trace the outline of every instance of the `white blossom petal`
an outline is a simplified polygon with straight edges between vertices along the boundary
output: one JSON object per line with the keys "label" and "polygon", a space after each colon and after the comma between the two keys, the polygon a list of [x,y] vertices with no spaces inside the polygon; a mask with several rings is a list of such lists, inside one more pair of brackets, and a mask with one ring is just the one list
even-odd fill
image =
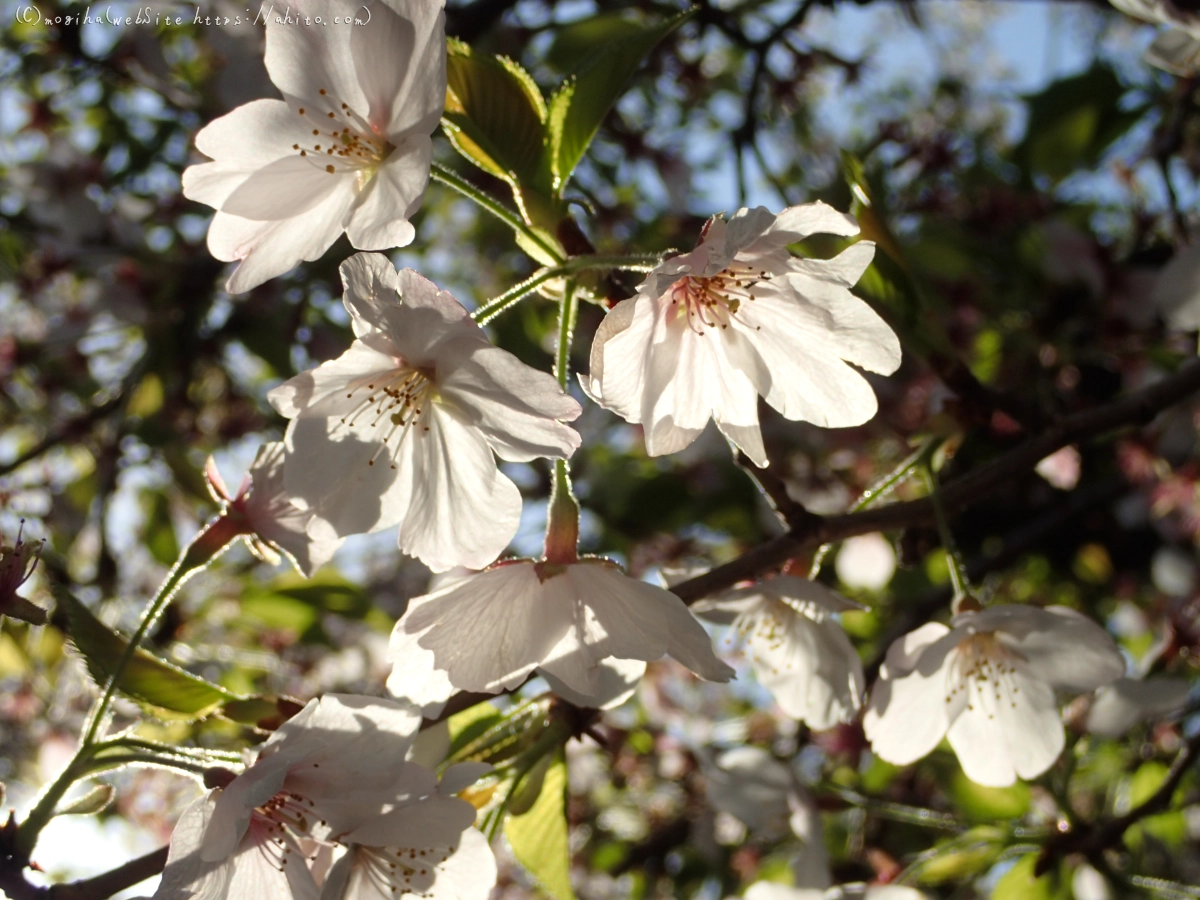
{"label": "white blossom petal", "polygon": [[1047,770],[1059,756],[1065,741],[1062,721],[1050,686],[1031,675],[1018,665],[1017,669],[998,684],[967,677],[968,703],[949,729],[947,737],[957,755],[964,772],[972,780],[985,786],[1004,787],[1012,784],[1019,778],[1035,778]]}
{"label": "white blossom petal", "polygon": [[1109,738],[1118,738],[1139,722],[1166,716],[1181,710],[1186,704],[1189,696],[1189,682],[1183,678],[1164,678],[1140,680],[1121,678],[1098,689],[1088,712],[1085,728],[1088,732]]}

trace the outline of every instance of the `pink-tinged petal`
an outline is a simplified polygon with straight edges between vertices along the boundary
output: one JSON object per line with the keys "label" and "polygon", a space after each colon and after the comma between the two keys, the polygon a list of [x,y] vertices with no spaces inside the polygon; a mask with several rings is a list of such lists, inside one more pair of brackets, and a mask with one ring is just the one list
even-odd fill
{"label": "pink-tinged petal", "polygon": [[[576,595],[587,609],[602,638],[595,653],[597,659],[607,656],[650,661],[669,655],[701,677],[711,681],[726,682],[734,676],[733,670],[715,657],[710,638],[702,626],[674,594],[626,575],[617,567],[600,561],[585,561],[567,568]],[[568,685],[586,691],[586,686],[572,685]]]}
{"label": "pink-tinged petal", "polygon": [[[782,246],[799,241],[813,234],[831,234],[848,237],[858,234],[860,229],[853,217],[838,211],[821,201],[789,207],[783,210],[765,232],[764,241],[772,246]],[[759,244],[754,250],[762,249]]]}
{"label": "pink-tinged petal", "polygon": [[940,623],[930,622],[894,641],[890,646],[885,656],[884,667],[885,677],[900,677],[914,670],[921,659],[922,655],[927,648],[950,633],[951,629]]}
{"label": "pink-tinged petal", "polygon": [[737,254],[753,245],[772,226],[777,217],[761,206],[753,208],[741,208],[726,222],[723,235],[711,227],[705,238],[705,243],[710,244],[724,243],[724,251],[719,261],[715,260],[707,266],[705,274],[714,274],[730,262]]}
{"label": "pink-tinged petal", "polygon": [[196,800],[186,808],[172,832],[168,856],[160,884],[154,895],[154,900],[224,900],[228,895],[228,884],[233,871],[225,859],[210,861],[202,859],[200,849],[215,806],[214,792],[210,791]]}
{"label": "pink-tinged petal", "polygon": [[593,678],[583,677],[595,686],[586,693],[576,691],[543,666],[538,672],[544,677],[554,693],[577,706],[608,710],[620,706],[631,697],[645,673],[646,661],[619,659],[611,657],[598,662]]}
{"label": "pink-tinged petal", "polygon": [[[321,111],[338,110],[343,102],[361,115],[366,116],[368,103],[359,82],[351,46],[352,32],[373,26],[338,26],[331,24],[321,27],[274,23],[274,17],[267,17],[265,63],[270,79],[282,92],[307,102]],[[323,21],[331,21],[335,17],[364,17],[362,5],[351,0],[292,0],[288,10],[293,19],[322,17]]]}
{"label": "pink-tinged petal", "polygon": [[364,823],[344,837],[344,841],[379,847],[414,848],[453,847],[458,841],[463,831],[472,826],[476,817],[476,810],[468,802],[452,797],[436,795],[414,803],[397,807]]}
{"label": "pink-tinged petal", "polygon": [[420,207],[428,181],[432,156],[432,143],[426,134],[408,136],[392,153],[365,185],[350,213],[346,226],[347,235],[352,245],[360,250],[382,250],[409,245],[415,237],[415,230],[409,220]]}
{"label": "pink-tinged petal", "polygon": [[430,848],[414,855],[408,848],[387,848],[353,845],[335,867],[320,900],[394,900],[398,897],[420,896],[432,900],[487,900],[495,883],[497,875],[495,859],[485,838],[475,828],[466,828],[453,846]]}
{"label": "pink-tinged petal", "polygon": [[352,326],[356,336],[360,337],[371,331],[385,331],[394,330],[402,324],[397,321],[396,315],[401,304],[397,271],[387,257],[377,253],[358,253],[342,263],[339,269],[344,288],[343,302],[352,319]]}
{"label": "pink-tinged petal", "polygon": [[308,527],[313,517],[312,513],[295,505],[285,489],[284,477],[285,445],[281,442],[272,442],[261,448],[248,474],[251,480],[252,489],[245,503],[245,514],[258,537],[286,555],[293,564],[304,574],[311,577],[315,570],[329,562],[342,543],[340,538],[318,540],[308,535]]}
{"label": "pink-tinged petal", "polygon": [[1056,689],[1073,692],[1088,691],[1116,680],[1125,674],[1125,661],[1114,641],[1101,626],[1073,610],[1063,607],[1049,607],[1040,611],[1046,624],[1011,644],[1025,660],[1030,672]]}
{"label": "pink-tinged petal", "polygon": [[196,134],[195,143],[197,150],[214,160],[245,167],[250,172],[285,156],[293,156],[298,152],[291,147],[311,133],[311,128],[280,99],[259,99],[243,105],[209,123]]}
{"label": "pink-tinged petal", "polygon": [[1051,687],[1019,667],[997,684],[991,681],[972,678],[966,678],[967,705],[949,729],[947,736],[967,776],[980,785],[999,787],[1011,785],[1018,777],[1028,779],[1037,777],[1047,770],[1059,756],[1064,745],[1064,731]]}
{"label": "pink-tinged petal", "polygon": [[[352,169],[335,166],[314,153],[313,157],[292,155],[278,159],[254,171],[221,204],[221,212],[254,221],[271,221],[292,219],[312,210],[340,189],[354,191],[357,183],[357,175]],[[335,171],[327,171],[326,164]]]}
{"label": "pink-tinged petal", "polygon": [[428,431],[412,431],[414,481],[411,502],[401,523],[399,546],[405,552],[419,558],[436,573],[458,566],[481,569],[499,557],[515,534],[520,521],[521,499],[519,489],[499,471],[491,450],[481,433],[460,420],[459,416],[435,403],[428,417]]}
{"label": "pink-tinged petal", "polygon": [[307,531],[314,540],[329,540],[354,534],[370,533],[394,526],[406,515],[413,498],[415,440],[411,428],[406,428],[384,448],[379,438],[342,428],[338,420],[301,416],[292,423],[285,435],[290,457],[285,469],[285,485],[292,500],[314,514]]}
{"label": "pink-tinged petal", "polygon": [[[544,584],[539,580],[532,563],[524,562],[497,566],[426,597],[400,620],[407,633],[420,635],[420,645],[435,653],[438,667],[446,670],[453,685],[463,690],[495,692],[520,685],[574,624],[571,606],[545,602]],[[559,581],[561,575],[547,582]]]}
{"label": "pink-tinged petal", "polygon": [[248,828],[253,810],[267,801],[279,792],[287,775],[287,760],[260,759],[214,796],[214,804],[200,850],[200,857],[207,861],[223,860],[233,854]]}
{"label": "pink-tinged petal", "polygon": [[496,454],[509,461],[528,461],[538,457],[567,458],[578,448],[581,439],[576,431],[562,423],[577,418],[582,411],[580,405],[562,390],[551,375],[531,368],[506,351],[487,345],[476,345],[461,363],[438,380],[443,395],[458,401],[458,408],[470,416],[471,423],[482,431]]}
{"label": "pink-tinged petal", "polygon": [[443,109],[446,87],[444,16],[441,2],[426,0],[390,0],[387,6],[372,8],[373,17],[370,26],[352,29],[351,50],[360,84],[368,105],[368,120],[377,132],[393,137],[413,131],[428,135],[436,128]]}
{"label": "pink-tinged petal", "polygon": [[1099,689],[1088,711],[1085,728],[1090,733],[1117,739],[1139,722],[1152,720],[1181,711],[1187,704],[1190,686],[1186,679],[1162,677],[1143,680],[1121,678]]}
{"label": "pink-tinged petal", "polygon": [[[874,752],[884,760],[897,765],[907,765],[929,754],[944,736],[966,701],[963,691],[951,696],[947,667],[951,663],[960,636],[952,632],[923,648],[910,672],[900,677],[882,677],[875,683],[863,721],[864,729]],[[905,663],[911,648],[903,646],[903,637],[889,648],[889,662]]]}
{"label": "pink-tinged petal", "polygon": [[[739,313],[728,329],[738,337],[727,341],[731,359],[750,379],[759,393],[786,418],[796,421],[808,421],[823,427],[845,427],[861,424],[876,414],[877,402],[873,389],[860,374],[841,360],[832,342],[825,339],[831,332],[823,310],[790,302],[782,294],[766,293]],[[868,308],[839,288],[849,299]]]}
{"label": "pink-tinged petal", "polygon": [[419,634],[409,634],[404,628],[402,619],[394,628],[389,644],[387,658],[394,666],[386,683],[390,695],[415,704],[425,717],[435,717],[441,713],[445,703],[456,690],[445,671],[436,667],[435,654],[419,645]]}
{"label": "pink-tinged petal", "polygon": [[[596,331],[590,351],[589,373],[578,377],[586,394],[596,402],[614,410],[631,422],[640,421],[629,417],[637,414],[638,401],[643,389],[642,366],[638,363],[651,336],[652,318],[643,312],[638,318],[639,333],[629,338],[623,353],[624,359],[614,358],[614,369],[610,370],[610,377],[605,377],[605,364],[606,346],[612,338],[625,332],[633,325],[639,298],[635,297],[621,301],[609,311]],[[623,367],[622,363],[631,361],[633,365]]]}
{"label": "pink-tinged petal", "polygon": [[801,258],[790,258],[786,266],[788,273],[831,283],[848,289],[854,286],[869,267],[875,255],[875,243],[863,240],[856,242],[833,258],[829,260]]}
{"label": "pink-tinged petal", "polygon": [[782,610],[761,614],[768,619],[749,632],[746,643],[752,655],[756,677],[772,694],[783,710],[790,716],[803,721],[816,730],[824,730],[851,718],[860,707],[865,685],[861,661],[845,633],[834,620],[816,621],[781,604]]}
{"label": "pink-tinged petal", "polygon": [[295,841],[289,837],[276,838],[274,832],[255,828],[246,838],[228,865],[232,869],[225,893],[219,900],[231,900],[235,898],[254,898],[264,900],[318,900],[319,890],[307,866],[304,853]]}
{"label": "pink-tinged petal", "polygon": [[230,293],[241,293],[290,270],[302,261],[319,259],[342,232],[341,221],[354,198],[353,185],[344,179],[338,179],[338,188],[302,217],[267,222],[255,221],[220,212],[215,215],[208,232],[208,247],[213,256],[224,261],[242,260],[228,281],[226,287]]}
{"label": "pink-tinged petal", "polygon": [[[376,349],[361,341],[355,341],[342,355],[296,376],[268,392],[268,400],[282,416],[293,419],[303,414],[325,418],[341,418],[358,406],[354,398],[347,398],[346,394],[367,385],[384,383],[384,379],[395,369],[395,358]],[[371,433],[364,423],[360,429],[363,434]]]}

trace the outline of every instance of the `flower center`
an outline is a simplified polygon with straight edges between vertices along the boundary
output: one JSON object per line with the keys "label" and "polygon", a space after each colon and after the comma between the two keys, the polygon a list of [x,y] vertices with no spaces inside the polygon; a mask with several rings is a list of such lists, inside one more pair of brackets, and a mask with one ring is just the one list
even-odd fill
{"label": "flower center", "polygon": [[247,833],[251,844],[279,871],[286,871],[288,864],[306,866],[307,862],[299,843],[300,838],[307,836],[312,823],[309,816],[314,805],[312,801],[292,792],[281,792],[261,806],[253,810]]}
{"label": "flower center", "polygon": [[358,170],[360,190],[392,151],[394,147],[371,126],[367,119],[347,104],[330,96],[325,88],[318,91],[322,99],[318,103],[323,109],[301,106],[297,113],[312,126],[311,134],[314,140],[311,145],[296,143],[292,147],[301,157],[312,158],[315,165],[321,165],[323,159],[325,170],[332,175],[340,171]]}
{"label": "flower center", "polygon": [[351,399],[357,394],[364,395],[354,409],[340,419],[340,423],[348,428],[373,432],[380,442],[379,448],[368,464],[373,465],[392,437],[399,434],[401,440],[409,427],[422,434],[430,430],[424,421],[435,394],[435,386],[431,372],[415,368],[399,368],[384,380],[361,381],[347,392],[346,398]]}
{"label": "flower center", "polygon": [[949,670],[947,704],[959,693],[966,692],[968,710],[982,709],[992,719],[1001,704],[1006,703],[1015,708],[1019,690],[1014,677],[1022,657],[1015,651],[1001,643],[993,632],[974,634],[963,640],[954,651],[954,659]]}
{"label": "flower center", "polygon": [[725,329],[744,303],[755,300],[754,287],[770,277],[766,271],[741,264],[733,263],[714,276],[687,276],[675,282],[670,289],[671,305],[676,308],[677,315],[686,315],[689,328],[699,334],[703,334],[706,328],[718,328]]}
{"label": "flower center", "polygon": [[353,848],[355,863],[367,880],[380,889],[381,894],[413,895],[424,897],[430,896],[429,891],[436,881],[437,871],[451,854],[447,849],[394,849],[359,846]]}

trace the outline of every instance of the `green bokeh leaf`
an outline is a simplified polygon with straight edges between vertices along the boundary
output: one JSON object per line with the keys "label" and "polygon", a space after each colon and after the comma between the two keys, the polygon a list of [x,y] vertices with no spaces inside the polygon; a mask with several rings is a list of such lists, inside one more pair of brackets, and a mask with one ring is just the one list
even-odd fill
{"label": "green bokeh leaf", "polygon": [[[218,710],[224,703],[242,698],[218,686],[210,683],[154,656],[140,648],[134,655],[118,683],[119,689],[161,718],[190,720],[204,717]],[[69,619],[71,640],[84,659],[90,674],[98,685],[105,684],[127,644],[126,640],[112,631],[91,613],[76,597],[60,589],[56,594],[57,602]]]}
{"label": "green bokeh leaf", "polygon": [[521,815],[508,817],[505,824],[505,832],[514,856],[537,881],[544,891],[556,900],[573,900],[574,896],[569,879],[569,856],[565,793],[567,780],[565,757],[560,749],[551,766],[546,770],[540,794],[529,810]]}
{"label": "green bokeh leaf", "polygon": [[1025,137],[1014,151],[1014,157],[1029,173],[1047,176],[1057,181],[1080,169],[1093,167],[1099,161],[1105,150],[1143,116],[1146,106],[1123,110],[1120,105],[1127,90],[1108,65],[1097,64],[1086,71],[1054,82],[1039,93],[1026,97],[1029,115]]}
{"label": "green bokeh leaf", "polygon": [[1070,880],[1062,877],[1059,872],[1052,871],[1040,877],[1034,877],[1034,868],[1038,858],[1036,854],[1028,854],[1020,858],[1016,863],[997,883],[990,900],[1071,900],[1073,893],[1070,886]]}
{"label": "green bokeh leaf", "polygon": [[590,50],[571,71],[566,81],[550,100],[548,123],[549,133],[550,169],[554,178],[552,188],[559,195],[587,149],[604,118],[646,56],[660,40],[692,15],[690,10],[663,21],[648,25],[640,25],[633,20],[614,21],[614,14],[610,13],[573,25],[575,39],[588,33],[594,42],[574,40],[575,52],[582,53],[585,45]]}

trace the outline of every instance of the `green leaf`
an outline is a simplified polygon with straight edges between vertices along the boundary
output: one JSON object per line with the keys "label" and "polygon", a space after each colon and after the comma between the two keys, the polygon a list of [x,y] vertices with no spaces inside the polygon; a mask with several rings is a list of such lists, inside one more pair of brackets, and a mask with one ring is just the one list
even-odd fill
{"label": "green leaf", "polygon": [[566,812],[566,788],[567,778],[565,756],[560,748],[545,774],[540,794],[529,810],[520,816],[508,816],[505,825],[505,833],[515,858],[534,877],[545,892],[556,900],[575,900],[568,875],[570,866]]}
{"label": "green leaf", "polygon": [[[572,26],[575,36],[587,34],[592,38],[591,49],[571,72],[564,84],[551,98],[548,115],[550,170],[553,177],[551,188],[558,197],[586,151],[606,115],[646,56],[659,41],[693,14],[690,10],[655,24],[641,25],[631,18],[619,23],[611,12]],[[576,52],[580,52],[585,42],[575,41]]]}
{"label": "green leaf", "polygon": [[542,165],[545,132],[546,107],[540,91],[526,72],[517,64],[507,58],[476,54],[464,43],[452,39],[448,42],[446,107],[443,121],[448,137],[459,152],[482,169],[514,186],[547,186],[548,176]]}
{"label": "green leaf", "polygon": [[503,715],[491,702],[481,702],[450,717],[447,723],[450,736],[450,743],[446,759],[457,762],[463,760],[457,755],[491,728],[501,723],[504,719]]}
{"label": "green leaf", "polygon": [[1073,895],[1068,878],[1061,877],[1062,873],[1058,871],[1052,871],[1040,877],[1034,877],[1034,869],[1038,858],[1037,854],[1028,854],[1020,858],[1016,863],[997,883],[991,895],[991,900],[1071,900]]}
{"label": "green leaf", "polygon": [[993,822],[999,820],[1020,818],[1028,811],[1031,801],[1029,787],[1020,781],[1009,787],[1001,788],[979,785],[971,780],[959,769],[953,777],[951,789],[958,808],[963,814],[976,821]]}
{"label": "green leaf", "polygon": [[1112,69],[1105,64],[1096,64],[1087,71],[1056,81],[1037,94],[1026,97],[1029,114],[1025,137],[1014,151],[1015,160],[1032,174],[1040,174],[1057,181],[1080,169],[1093,167],[1112,143],[1144,116],[1146,105],[1124,110],[1120,106],[1127,90]]}
{"label": "green leaf", "polygon": [[[143,649],[137,649],[116,686],[125,694],[136,700],[160,718],[190,720],[204,717],[214,712],[225,703],[242,698],[158,658]],[[127,645],[127,641],[109,629],[69,592],[56,590],[56,600],[69,619],[71,640],[84,659],[90,674],[98,685],[106,684],[116,663]]]}

